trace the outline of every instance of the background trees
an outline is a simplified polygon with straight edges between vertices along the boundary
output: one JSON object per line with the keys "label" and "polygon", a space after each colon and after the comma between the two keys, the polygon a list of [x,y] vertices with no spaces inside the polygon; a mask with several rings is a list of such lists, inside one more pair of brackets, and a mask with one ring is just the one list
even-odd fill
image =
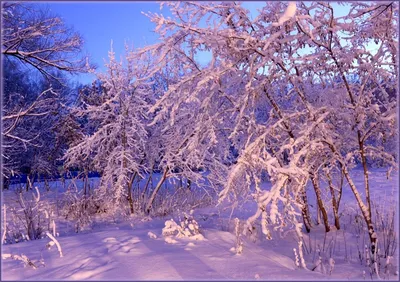
{"label": "background trees", "polygon": [[66,97],[72,90],[64,73],[83,72],[86,61],[79,55],[82,45],[82,41],[80,35],[64,25],[60,18],[38,9],[33,5],[18,3],[2,3],[2,50],[4,77],[2,120],[2,136],[4,145],[2,150],[3,166],[3,175],[7,178],[12,174],[21,171],[22,166],[26,168],[28,172],[47,172],[54,171],[55,163],[60,154],[53,146],[55,142],[55,134],[54,127],[61,115],[66,112],[61,109],[67,101]]}
{"label": "background trees", "polygon": [[53,16],[46,11],[38,9],[34,6],[20,3],[8,3],[4,2],[2,11],[3,27],[2,54],[20,61],[28,66],[37,70],[47,78],[52,78],[58,80],[62,78],[53,71],[56,70],[65,71],[71,73],[83,71],[87,60],[76,55],[80,53],[82,45],[82,40],[81,36],[70,28],[67,28],[59,17]]}

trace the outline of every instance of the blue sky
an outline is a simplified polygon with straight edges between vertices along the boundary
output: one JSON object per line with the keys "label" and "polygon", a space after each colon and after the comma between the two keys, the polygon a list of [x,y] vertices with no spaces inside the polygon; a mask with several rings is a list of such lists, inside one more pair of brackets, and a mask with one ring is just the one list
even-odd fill
{"label": "blue sky", "polygon": [[[146,16],[141,13],[143,11],[160,12],[159,4],[155,2],[63,2],[43,2],[39,4],[47,8],[53,13],[61,17],[66,24],[71,26],[83,36],[84,42],[84,52],[89,54],[92,62],[98,66],[98,70],[104,70],[104,59],[107,59],[111,44],[111,40],[113,40],[113,48],[117,56],[123,55],[125,41],[135,48],[144,46],[150,44],[156,43],[158,36],[153,31],[155,26]],[[80,75],[77,79],[82,82],[86,83],[92,81],[93,75]],[[163,9],[162,13],[167,13],[166,9]]]}
{"label": "blue sky", "polygon": [[[117,57],[124,55],[125,50],[124,46],[126,42],[135,48],[141,47],[158,42],[158,36],[154,31],[155,25],[141,12],[153,12],[160,13],[166,16],[170,15],[167,7],[160,10],[160,4],[156,2],[72,2],[56,1],[58,2],[42,2],[38,4],[48,9],[53,13],[61,17],[66,24],[71,26],[83,36],[84,40],[84,52],[88,53],[93,63],[95,63],[100,71],[104,70],[104,59],[107,59],[111,44],[111,39],[113,42],[113,47]],[[257,8],[262,7],[266,2],[248,2],[243,5],[250,10],[255,12]],[[94,77],[93,75],[79,75],[76,79],[84,83],[91,82]],[[203,54],[204,58],[199,58],[200,61],[206,61],[207,54]]]}
{"label": "blue sky", "polygon": [[[141,12],[154,12],[161,13],[165,16],[171,15],[166,7],[160,11],[160,5],[156,2],[71,2],[56,1],[58,2],[42,2],[37,5],[46,7],[53,13],[61,17],[67,25],[71,26],[83,36],[84,40],[84,52],[89,54],[92,62],[97,65],[99,71],[104,70],[104,59],[107,59],[111,44],[111,39],[113,42],[113,48],[116,53],[117,57],[124,55],[125,50],[124,45],[126,41],[131,47],[137,48],[158,42],[158,36],[154,31],[155,25]],[[250,10],[253,15],[256,15],[256,9],[265,5],[265,2],[242,2],[244,7]],[[74,79],[84,83],[90,83],[94,77],[93,75],[80,75]],[[339,12],[343,11],[343,8],[336,5],[335,10]],[[198,59],[205,61],[207,57]]]}

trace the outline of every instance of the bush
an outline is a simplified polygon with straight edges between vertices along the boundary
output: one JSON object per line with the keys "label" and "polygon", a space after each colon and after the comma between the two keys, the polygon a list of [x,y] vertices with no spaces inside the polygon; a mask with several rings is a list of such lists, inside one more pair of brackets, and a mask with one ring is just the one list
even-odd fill
{"label": "bush", "polygon": [[204,237],[200,232],[199,226],[197,222],[192,216],[187,214],[188,213],[184,213],[183,216],[183,221],[182,219],[179,226],[173,219],[165,221],[165,226],[162,230],[163,237],[164,236],[175,236],[178,238],[189,238],[197,240],[202,240],[205,238]]}
{"label": "bush", "polygon": [[16,202],[18,206],[9,206],[10,216],[11,220],[5,223],[6,228],[5,233],[4,243],[15,243],[27,240],[32,240],[44,238],[46,231],[50,231],[54,220],[53,218],[54,212],[52,206],[47,202],[41,200],[41,196],[38,188],[36,186],[35,189],[27,192],[21,189],[16,191]]}

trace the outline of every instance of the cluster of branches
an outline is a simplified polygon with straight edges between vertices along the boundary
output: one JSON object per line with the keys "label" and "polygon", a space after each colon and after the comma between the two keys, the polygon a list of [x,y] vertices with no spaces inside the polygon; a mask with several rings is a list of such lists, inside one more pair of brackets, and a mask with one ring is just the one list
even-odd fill
{"label": "cluster of branches", "polygon": [[70,74],[84,71],[85,62],[80,53],[82,45],[81,36],[70,28],[67,28],[60,18],[30,4],[5,2],[2,5],[2,47],[3,81],[2,112],[2,165],[3,187],[7,187],[10,176],[20,173],[34,174],[38,173],[49,174],[54,173],[60,158],[67,146],[67,142],[56,132],[65,125],[64,121],[68,116],[65,104],[69,104],[73,87],[68,83],[66,74]]}
{"label": "cluster of branches", "polygon": [[[327,180],[332,197],[336,228],[340,228],[338,213],[340,198],[332,181],[332,174],[338,172],[348,184],[355,197],[368,228],[372,255],[376,252],[376,235],[371,213],[371,196],[369,174],[370,164],[378,160],[387,167],[396,167],[395,139],[398,133],[396,125],[398,52],[398,33],[396,29],[398,14],[398,3],[347,3],[347,15],[337,17],[331,4],[318,2],[292,4],[288,6],[284,3],[267,3],[253,21],[248,11],[235,2],[211,3],[179,2],[163,4],[169,6],[173,16],[168,18],[157,14],[147,15],[157,25],[156,30],[161,36],[161,43],[141,49],[134,54],[138,56],[151,54],[156,60],[149,71],[147,79],[173,65],[169,73],[175,73],[175,79],[151,108],[154,118],[150,125],[161,125],[164,131],[173,130],[172,141],[181,140],[183,145],[166,159],[175,161],[178,155],[183,167],[191,160],[206,167],[210,172],[208,180],[220,189],[220,202],[229,199],[237,202],[247,195],[252,195],[259,209],[247,222],[247,229],[252,231],[252,224],[260,217],[265,236],[270,237],[270,227],[281,228],[291,223],[300,238],[302,224],[297,220],[302,217],[307,230],[312,229],[306,194],[308,182],[315,192],[326,230],[331,230],[327,210],[321,198],[321,177]],[[357,185],[349,171],[357,164],[361,164],[364,174],[363,186]],[[209,65],[203,66],[196,62],[196,55],[205,52],[212,55]],[[266,190],[262,186],[262,173],[267,173],[272,183],[272,188]],[[239,153],[233,166],[229,160],[233,152]]]}

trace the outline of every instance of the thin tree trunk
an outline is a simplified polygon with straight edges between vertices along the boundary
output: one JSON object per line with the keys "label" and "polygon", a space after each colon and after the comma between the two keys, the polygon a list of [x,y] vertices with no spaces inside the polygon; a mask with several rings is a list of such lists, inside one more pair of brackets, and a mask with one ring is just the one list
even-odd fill
{"label": "thin tree trunk", "polygon": [[349,172],[348,172],[346,167],[344,167],[343,171],[347,181],[355,196],[358,204],[363,215],[363,216],[368,228],[368,232],[371,244],[371,247],[372,255],[374,255],[376,250],[376,246],[377,240],[374,226],[372,222],[372,218],[370,216],[370,212],[367,207],[362,200],[362,199],[357,189],[350,176]]}
{"label": "thin tree trunk", "polygon": [[130,213],[133,214],[134,212],[133,198],[132,193],[132,185],[135,178],[136,178],[137,172],[135,172],[132,176],[128,183],[127,184],[127,193],[128,191],[127,199],[129,203],[130,209]]}
{"label": "thin tree trunk", "polygon": [[307,197],[304,192],[304,195],[302,195],[302,201],[303,205],[302,210],[302,215],[305,228],[307,233],[310,233],[312,225],[311,222],[309,210],[308,206],[308,202]]}
{"label": "thin tree trunk", "polygon": [[316,195],[317,199],[318,207],[322,214],[322,218],[324,223],[326,233],[330,231],[330,228],[328,220],[328,216],[325,208],[323,204],[318,178],[314,173],[310,173],[310,177],[312,181]]}
{"label": "thin tree trunk", "polygon": [[342,195],[344,179],[343,169],[341,164],[339,163],[341,169],[340,172],[340,176],[339,193],[337,199],[337,206],[339,210],[340,204],[340,203]]}
{"label": "thin tree trunk", "polygon": [[357,131],[359,143],[360,152],[361,156],[362,166],[363,164],[364,181],[366,197],[366,200],[368,209],[369,217],[372,218],[371,207],[370,193],[369,182],[369,175],[366,158],[365,154],[364,143],[361,138],[361,134],[360,131]]}
{"label": "thin tree trunk", "polygon": [[310,214],[308,204],[308,199],[306,193],[306,187],[308,180],[308,178],[304,178],[303,182],[301,184],[301,189],[299,197],[299,201],[302,205],[302,216],[305,228],[306,228],[307,233],[310,233],[312,225],[311,222]]}
{"label": "thin tree trunk", "polygon": [[48,178],[46,178],[44,179],[44,183],[46,190],[46,191],[50,191],[50,187],[48,182]]}
{"label": "thin tree trunk", "polygon": [[61,179],[61,181],[63,185],[63,191],[67,190],[66,189],[66,181],[64,175],[63,175]]}
{"label": "thin tree trunk", "polygon": [[26,191],[30,191],[28,190],[33,188],[35,175],[31,173],[30,172],[27,176]]}
{"label": "thin tree trunk", "polygon": [[[376,251],[376,247],[377,239],[374,226],[372,222],[372,218],[370,216],[370,212],[367,207],[364,203],[347,169],[347,168],[342,161],[342,171],[356,199],[357,203],[358,204],[368,228],[368,232],[371,244],[372,257],[374,257],[374,255]],[[332,143],[327,142],[332,152],[337,155],[340,156],[340,155],[337,151],[336,147],[334,147]]]}
{"label": "thin tree trunk", "polygon": [[[361,199],[355,186],[351,187],[356,197],[360,207],[362,211],[363,215],[368,227],[371,245],[372,257],[371,255],[373,261],[375,257],[376,246],[377,240],[373,225],[372,220],[369,183],[368,172],[364,144],[364,140],[361,134],[360,129],[357,129],[357,136],[359,146],[359,150],[363,167],[364,175],[364,182],[366,197],[366,207]],[[342,69],[331,48],[329,50],[330,54],[340,73],[343,81],[345,85],[347,91],[351,102],[354,109],[357,109],[357,103],[351,90],[350,85]],[[348,172],[346,168],[346,173],[345,175],[347,180],[351,180]],[[360,122],[356,121],[356,128],[358,128],[359,123]]]}
{"label": "thin tree trunk", "polygon": [[87,180],[88,176],[87,178],[88,173],[86,167],[84,170],[84,196],[86,200],[87,196]]}
{"label": "thin tree trunk", "polygon": [[156,195],[164,182],[166,180],[167,176],[168,168],[166,168],[162,176],[154,190],[148,202],[145,210],[148,215],[149,213],[153,203],[156,196]]}
{"label": "thin tree trunk", "polygon": [[339,194],[337,198],[337,203],[338,209],[339,211],[340,203],[341,198],[342,200],[343,190],[343,186],[344,178],[343,169],[340,165],[341,168],[340,173],[340,181],[339,190]]}
{"label": "thin tree trunk", "polygon": [[333,212],[334,216],[335,226],[337,230],[340,230],[340,226],[338,210],[339,209],[335,194],[331,176],[329,172],[326,172],[326,174],[328,181],[330,193],[331,193],[332,201]]}
{"label": "thin tree trunk", "polygon": [[148,188],[151,180],[152,178],[154,167],[154,165],[153,165],[148,179],[146,183],[143,191],[141,197],[141,198],[144,203],[144,198]]}
{"label": "thin tree trunk", "polygon": [[31,173],[27,174],[26,187],[26,192],[30,191],[29,190],[29,186],[30,180],[29,178],[30,174]]}

